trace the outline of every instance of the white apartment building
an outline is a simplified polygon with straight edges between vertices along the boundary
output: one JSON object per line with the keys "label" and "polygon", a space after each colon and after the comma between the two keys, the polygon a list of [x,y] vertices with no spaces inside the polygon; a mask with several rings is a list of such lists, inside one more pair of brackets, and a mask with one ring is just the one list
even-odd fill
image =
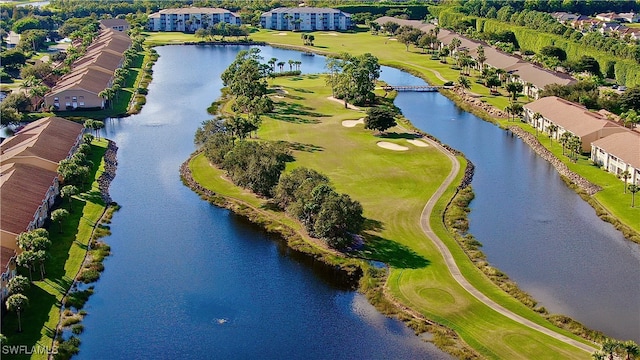
{"label": "white apartment building", "polygon": [[352,27],[351,18],[351,14],[336,9],[326,8],[304,7],[297,7],[295,8],[279,8],[266,12],[261,15],[261,26],[266,29],[311,31],[320,30],[347,30]]}
{"label": "white apartment building", "polygon": [[161,10],[148,16],[147,29],[151,31],[170,31],[193,32],[198,29],[205,27],[211,27],[221,22],[239,26],[241,25],[241,20],[239,15],[228,10],[220,8],[211,8],[189,7],[187,8],[171,8]]}

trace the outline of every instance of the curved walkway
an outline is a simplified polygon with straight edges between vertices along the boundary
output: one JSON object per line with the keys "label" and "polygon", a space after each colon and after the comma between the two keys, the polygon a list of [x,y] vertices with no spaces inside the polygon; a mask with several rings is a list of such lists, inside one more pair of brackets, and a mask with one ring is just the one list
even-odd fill
{"label": "curved walkway", "polygon": [[588,352],[592,352],[596,350],[595,348],[544,327],[510,311],[492,300],[477,289],[463,276],[454,259],[450,251],[440,238],[434,233],[430,225],[430,216],[435,205],[451,183],[453,182],[460,168],[458,160],[448,151],[436,142],[424,136],[423,139],[442,152],[451,160],[453,167],[445,180],[429,200],[423,209],[420,221],[422,230],[427,236],[438,248],[443,257],[448,268],[453,277],[463,288],[477,299],[499,313],[515,321],[549,336]]}

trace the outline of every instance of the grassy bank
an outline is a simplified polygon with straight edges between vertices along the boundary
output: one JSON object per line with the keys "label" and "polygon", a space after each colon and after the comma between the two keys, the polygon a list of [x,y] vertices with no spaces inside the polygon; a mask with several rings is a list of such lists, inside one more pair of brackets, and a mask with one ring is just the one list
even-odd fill
{"label": "grassy bank", "polygon": [[[364,236],[367,244],[358,256],[387,263],[392,267],[387,287],[393,296],[426,317],[457,331],[463,339],[482,355],[491,358],[588,358],[587,353],[528,328],[499,314],[477,300],[458,285],[451,276],[437,248],[423,233],[419,221],[423,206],[442,182],[451,168],[449,159],[433,147],[418,147],[406,141],[408,136],[398,128],[391,129],[386,136],[378,136],[359,125],[350,129],[341,125],[343,120],[354,120],[364,116],[363,112],[345,109],[342,104],[327,100],[330,92],[321,76],[279,78],[271,81],[287,93],[273,96],[276,107],[274,114],[265,120],[259,134],[260,138],[291,143],[295,160],[288,168],[300,166],[310,167],[328,175],[337,191],[346,193],[362,203],[368,222]],[[433,224],[441,236],[449,238],[447,245],[451,248],[464,273],[480,290],[505,307],[547,328],[556,329],[539,315],[518,302],[489,281],[468,259],[442,225]],[[218,193],[231,196],[253,196],[214,175],[202,175],[209,167],[206,162],[193,167],[194,177]],[[406,151],[391,151],[375,145],[379,141],[389,141],[407,147]],[[454,190],[454,185],[438,204],[437,215],[442,213]],[[254,198],[255,206],[260,206],[264,200]],[[576,338],[564,331],[557,330],[565,335]]]}
{"label": "grassy bank", "polygon": [[[2,320],[2,332],[8,339],[10,345],[26,345],[30,348],[36,344],[45,347],[51,347],[52,342],[60,316],[60,309],[62,298],[70,287],[74,278],[82,266],[95,225],[101,217],[105,210],[105,205],[100,196],[98,188],[97,179],[104,170],[103,157],[108,144],[106,140],[95,140],[92,144],[92,151],[89,159],[96,164],[91,175],[94,180],[90,188],[72,198],[70,216],[63,221],[62,232],[58,232],[58,226],[51,226],[49,231],[52,244],[50,250],[51,257],[45,263],[46,275],[43,280],[39,280],[39,274],[34,274],[34,281],[30,289],[26,294],[31,304],[22,314],[22,332],[17,334],[17,316],[13,313],[8,313]],[[22,275],[28,276],[28,272],[21,267],[19,271]],[[32,355],[36,359],[45,359],[46,355]],[[68,204],[63,205],[69,210]]]}

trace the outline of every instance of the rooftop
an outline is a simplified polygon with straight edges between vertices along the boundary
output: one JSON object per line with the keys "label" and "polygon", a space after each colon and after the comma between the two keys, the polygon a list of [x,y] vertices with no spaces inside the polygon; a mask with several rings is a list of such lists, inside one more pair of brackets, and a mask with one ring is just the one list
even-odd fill
{"label": "rooftop", "polygon": [[588,111],[585,107],[554,96],[545,97],[524,105],[525,108],[535,112],[539,112],[545,118],[575,135],[580,137],[588,135],[607,127],[611,127],[620,128],[620,126],[607,120],[604,116],[598,113]]}
{"label": "rooftop", "polygon": [[34,215],[43,201],[49,189],[53,184],[58,175],[56,172],[28,164],[18,163],[8,163],[0,166],[0,201],[3,205],[0,209],[0,228],[4,231],[16,234],[26,231],[30,222],[34,219]]}
{"label": "rooftop", "polygon": [[626,131],[624,132],[616,133],[595,141],[591,145],[596,146],[617,157],[637,169],[640,169],[640,135],[631,131]]}
{"label": "rooftop", "polygon": [[71,149],[75,144],[78,136],[83,133],[83,125],[58,117],[46,117],[33,122],[27,125],[13,136],[0,144],[0,164],[4,164],[10,162],[14,162],[13,158],[35,157],[40,158],[53,163],[57,163],[64,159],[68,156]]}

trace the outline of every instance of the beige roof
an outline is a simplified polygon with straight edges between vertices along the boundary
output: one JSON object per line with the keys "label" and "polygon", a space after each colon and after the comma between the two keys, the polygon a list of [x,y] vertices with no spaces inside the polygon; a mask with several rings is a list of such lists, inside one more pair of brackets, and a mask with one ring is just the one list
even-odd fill
{"label": "beige roof", "polygon": [[43,201],[49,189],[53,184],[57,176],[56,172],[28,164],[16,163],[8,163],[0,166],[0,201],[2,204],[0,211],[0,228],[4,231],[16,234],[26,231],[36,212]]}
{"label": "beige roof", "polygon": [[108,87],[115,71],[119,66],[122,59],[122,54],[131,45],[131,40],[127,34],[109,28],[101,31],[99,35],[87,49],[84,55],[74,63],[72,71],[61,78],[51,89],[47,96],[48,97],[54,96],[65,90],[82,90],[88,92],[97,96],[99,93]]}
{"label": "beige roof", "polygon": [[76,143],[77,139],[84,130],[83,125],[58,117],[47,117],[42,119],[35,121],[27,125],[13,136],[0,144],[0,164],[13,162],[11,158],[20,157],[37,157],[53,163],[58,163],[69,155],[71,150]]}
{"label": "beige roof", "polygon": [[109,28],[120,26],[127,27],[129,26],[129,24],[125,19],[121,19],[114,18],[110,19],[102,19],[99,21],[100,25],[104,27]]}
{"label": "beige roof", "polygon": [[588,111],[585,107],[554,96],[545,97],[524,105],[524,109],[529,109],[534,112],[539,112],[545,118],[557,125],[577,136],[582,137],[593,133],[607,127],[612,127],[619,128],[620,126],[608,121],[601,114]]}
{"label": "beige roof", "polygon": [[100,67],[92,66],[87,66],[72,74],[72,76],[66,77],[57,83],[55,87],[52,88],[48,96],[54,95],[66,90],[83,90],[96,95],[107,88],[112,78],[113,72]]}
{"label": "beige roof", "polygon": [[[486,59],[485,63],[495,68],[504,69],[520,76],[523,80],[531,83],[541,89],[546,85],[554,83],[566,85],[576,81],[570,76],[543,69],[525,61],[518,57],[501,51],[489,45],[470,39],[451,31],[441,28],[437,38],[445,45],[449,44],[453,38],[458,38],[461,42],[460,47],[467,47],[472,55],[476,55],[476,50],[479,45],[483,45]],[[405,20],[386,16],[374,20],[381,25],[390,21],[403,25],[413,26],[425,32],[435,28],[435,25],[429,24],[425,24],[417,20]]]}
{"label": "beige roof", "polygon": [[626,163],[637,169],[640,169],[640,134],[630,131],[626,131],[624,132],[616,133],[597,140],[592,143],[592,145],[598,147],[622,160]]}
{"label": "beige roof", "polygon": [[122,59],[122,54],[106,49],[102,49],[101,51],[97,51],[97,50],[90,54],[85,55],[85,56],[78,60],[73,64],[74,72],[88,66],[96,66],[101,67],[112,72],[120,66]]}

